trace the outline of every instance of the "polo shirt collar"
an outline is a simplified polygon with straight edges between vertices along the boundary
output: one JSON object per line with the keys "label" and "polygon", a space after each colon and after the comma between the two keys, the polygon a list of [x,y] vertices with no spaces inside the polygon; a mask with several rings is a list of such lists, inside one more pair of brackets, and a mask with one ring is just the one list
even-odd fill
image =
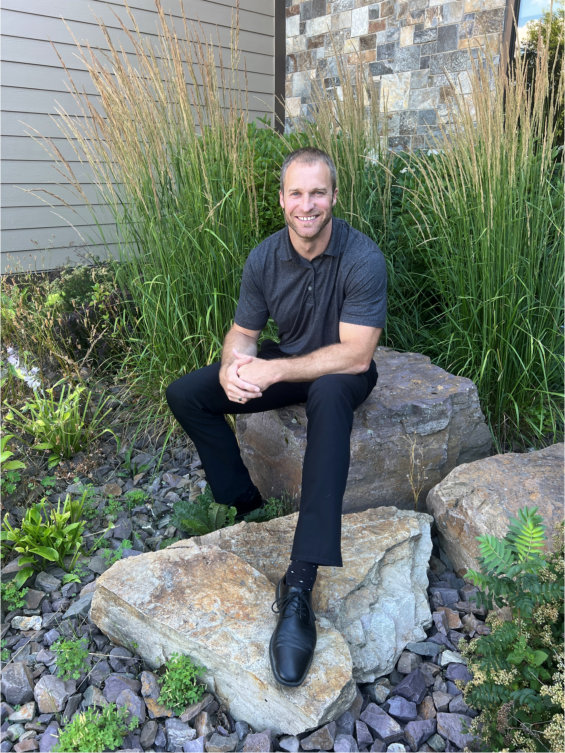
{"label": "polo shirt collar", "polygon": [[[328,246],[320,257],[325,256],[339,256],[340,252],[340,238],[343,224],[343,220],[332,216],[332,230],[330,240]],[[281,258],[286,261],[294,261],[296,256],[302,259],[293,246],[291,242],[288,230],[288,225],[283,230],[283,238]]]}

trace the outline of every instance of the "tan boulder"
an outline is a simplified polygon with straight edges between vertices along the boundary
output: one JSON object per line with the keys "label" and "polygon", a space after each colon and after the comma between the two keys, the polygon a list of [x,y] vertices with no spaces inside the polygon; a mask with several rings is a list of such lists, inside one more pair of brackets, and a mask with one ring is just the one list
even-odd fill
{"label": "tan boulder", "polygon": [[506,535],[510,518],[515,517],[522,507],[536,507],[544,519],[549,547],[554,532],[563,520],[564,470],[564,444],[557,444],[536,452],[501,454],[460,466],[454,470],[428,494],[426,502],[428,510],[434,517],[442,544],[457,571],[462,575],[469,569],[478,569],[479,547],[476,538],[484,534],[491,534],[501,539]]}
{"label": "tan boulder", "polygon": [[[415,353],[401,353],[380,346],[374,353],[379,376],[376,388],[355,413],[351,439],[351,461],[343,508],[347,512],[386,505],[404,509],[416,509],[416,499],[422,504],[428,491],[458,465],[488,456],[491,448],[491,436],[480,408],[476,387],[470,380],[452,375],[431,363],[428,357]],[[244,461],[263,496],[279,496],[285,492],[299,500],[307,423],[304,404],[258,414],[237,416],[236,430]]]}
{"label": "tan boulder", "polygon": [[427,597],[427,565],[431,551],[430,516],[386,507],[343,516],[342,528],[343,568],[320,568],[312,600],[318,619],[318,642],[312,667],[305,683],[299,688],[283,688],[275,683],[268,661],[268,644],[276,620],[270,608],[276,583],[287,568],[297,514],[260,524],[246,523],[173,544],[165,550],[119,561],[100,577],[92,603],[91,618],[113,641],[131,647],[153,667],[159,667],[174,651],[187,654],[208,669],[206,680],[234,715],[256,727],[295,735],[336,718],[352,704],[356,681],[367,682],[391,671],[407,642],[422,640],[431,618]]}
{"label": "tan boulder", "polygon": [[268,657],[268,644],[275,625],[275,617],[270,608],[273,598],[273,586],[266,577],[237,556],[214,546],[201,546],[190,540],[165,550],[119,561],[99,578],[91,609],[91,620],[116,643],[132,647],[151,667],[158,668],[175,652],[190,655],[195,662],[206,667],[205,679],[208,685],[226,704],[235,717],[246,720],[255,728],[295,734],[321,725],[344,712],[353,701],[356,689],[352,676],[352,666],[348,648],[342,636],[330,626],[319,626],[315,658],[307,680],[300,688],[285,688],[276,684],[271,673]]}

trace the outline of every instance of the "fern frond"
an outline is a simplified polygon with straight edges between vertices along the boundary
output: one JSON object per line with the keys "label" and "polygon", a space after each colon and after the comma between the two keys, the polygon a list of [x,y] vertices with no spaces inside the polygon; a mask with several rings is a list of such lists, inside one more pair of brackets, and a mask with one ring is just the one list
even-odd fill
{"label": "fern frond", "polygon": [[512,549],[505,540],[501,540],[491,535],[486,534],[478,538],[481,557],[481,564],[482,568],[487,574],[491,573],[502,574],[506,573],[513,562],[513,553]]}
{"label": "fern frond", "polygon": [[520,562],[541,565],[541,562],[536,562],[545,544],[546,539],[542,516],[537,514],[537,508],[530,508],[526,507],[519,510],[517,518],[511,518],[509,525],[509,530],[506,538],[516,553]]}

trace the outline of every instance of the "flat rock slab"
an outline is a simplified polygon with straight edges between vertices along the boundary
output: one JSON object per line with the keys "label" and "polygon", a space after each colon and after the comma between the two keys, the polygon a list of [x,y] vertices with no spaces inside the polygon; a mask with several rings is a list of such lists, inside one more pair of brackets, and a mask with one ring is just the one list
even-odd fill
{"label": "flat rock slab", "polygon": [[284,688],[276,683],[271,672],[268,656],[268,645],[276,619],[270,608],[274,598],[273,585],[265,576],[239,557],[217,547],[188,541],[183,545],[119,561],[99,578],[91,609],[91,620],[113,641],[126,646],[135,646],[135,652],[153,667],[160,667],[174,652],[190,655],[194,661],[207,669],[205,679],[208,685],[227,705],[234,717],[244,719],[257,729],[271,728],[274,732],[295,734],[318,726],[340,714],[353,702],[356,690],[348,647],[339,632],[329,626],[319,626],[315,658],[307,680],[300,688]]}
{"label": "flat rock slab", "polygon": [[[342,547],[343,567],[320,567],[313,595],[313,605],[321,625],[325,620],[341,633],[347,641],[353,663],[353,673],[357,682],[369,682],[392,671],[407,642],[425,639],[425,628],[432,624],[427,593],[427,567],[431,551],[430,525],[433,519],[425,514],[385,507],[344,515],[342,519]],[[274,586],[287,569],[298,513],[264,523],[243,524],[217,531],[200,538],[173,544],[171,549],[195,545],[214,545],[239,557],[267,577],[271,584],[271,601]]]}
{"label": "flat rock slab", "polygon": [[491,534],[501,539],[506,535],[510,518],[516,517],[519,509],[525,507],[536,507],[544,519],[549,547],[553,535],[563,519],[564,473],[564,444],[560,443],[535,452],[501,454],[460,466],[454,470],[428,494],[426,502],[428,510],[434,517],[443,546],[458,573],[463,574],[469,569],[478,569],[479,548],[476,537],[485,534]]}
{"label": "flat rock slab", "polygon": [[[355,413],[351,439],[351,462],[343,509],[348,512],[386,505],[404,509],[415,509],[415,495],[422,504],[428,491],[458,465],[489,456],[491,436],[480,408],[476,387],[470,380],[452,375],[431,363],[428,357],[415,353],[401,353],[385,348],[376,348],[375,356],[379,377],[376,388]],[[237,417],[236,430],[243,458],[255,483],[265,497],[279,497],[285,492],[299,500],[307,423],[304,404],[258,414]]]}

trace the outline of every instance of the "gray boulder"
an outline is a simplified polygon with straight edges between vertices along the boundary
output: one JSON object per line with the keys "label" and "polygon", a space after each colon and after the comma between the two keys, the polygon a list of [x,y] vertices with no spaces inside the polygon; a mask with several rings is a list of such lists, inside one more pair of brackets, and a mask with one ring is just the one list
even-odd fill
{"label": "gray boulder", "polygon": [[[386,505],[404,509],[415,509],[416,500],[423,502],[428,491],[458,465],[489,456],[491,437],[480,408],[476,387],[470,380],[452,375],[431,363],[428,357],[415,353],[400,353],[380,346],[374,354],[379,376],[376,388],[355,414],[351,438],[351,462],[343,509],[348,512]],[[300,499],[302,461],[306,444],[306,418],[304,404],[253,415],[237,416],[236,432],[244,461],[264,497],[280,497],[283,492]]]}
{"label": "gray boulder", "polygon": [[507,534],[509,520],[517,515],[519,509],[526,506],[537,507],[545,522],[549,548],[554,533],[563,520],[564,468],[564,444],[557,444],[535,452],[501,454],[460,466],[454,470],[429,493],[426,501],[427,509],[434,517],[442,544],[458,573],[463,574],[469,569],[478,569],[479,546],[476,537],[485,534],[492,534],[501,539]]}

